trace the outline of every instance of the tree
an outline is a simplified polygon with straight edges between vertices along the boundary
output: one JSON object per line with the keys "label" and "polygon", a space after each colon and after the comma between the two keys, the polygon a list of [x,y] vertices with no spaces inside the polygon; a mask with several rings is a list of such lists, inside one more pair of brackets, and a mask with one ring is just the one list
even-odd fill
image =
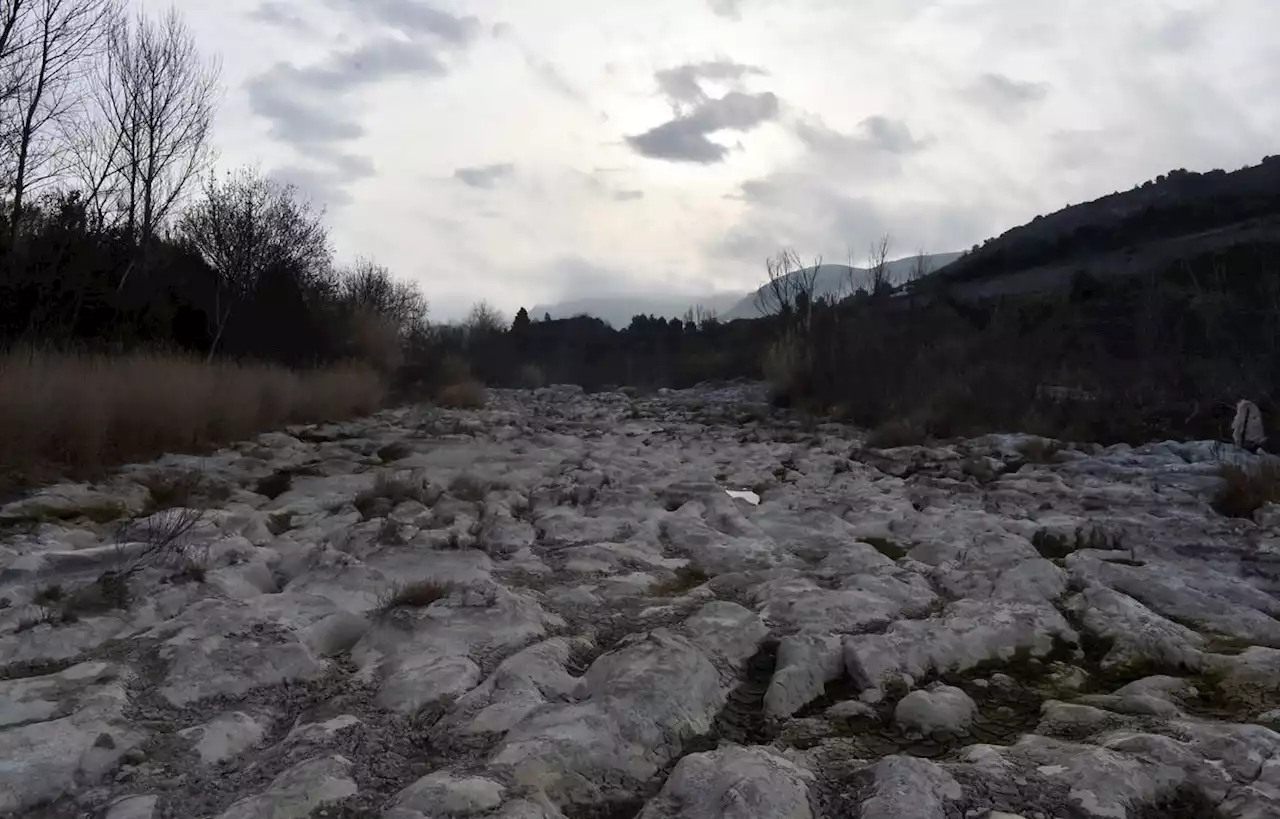
{"label": "tree", "polygon": [[202,197],[185,211],[176,227],[179,240],[202,257],[215,274],[212,335],[208,358],[212,360],[225,331],[228,320],[238,303],[248,298],[265,272],[278,267],[304,271],[327,267],[330,257],[327,235],[319,214],[313,211],[309,203],[297,199],[296,188],[266,179],[256,170],[242,169],[219,180],[212,173],[205,185]]}
{"label": "tree", "polygon": [[890,279],[888,261],[890,250],[890,237],[886,233],[872,244],[869,252],[867,274],[867,291],[875,298],[883,298],[893,291],[893,285]]}
{"label": "tree", "polygon": [[504,321],[496,308],[486,301],[481,300],[473,305],[464,324],[469,336],[485,336],[499,333],[503,330]]}
{"label": "tree", "polygon": [[11,198],[8,215],[11,244],[17,237],[29,192],[61,176],[67,168],[67,151],[59,129],[79,113],[83,80],[100,49],[112,18],[119,12],[115,0],[5,0],[0,12],[4,41],[0,46],[0,54],[3,58],[5,139],[3,152],[10,166],[4,175]]}
{"label": "tree", "polygon": [[512,329],[512,333],[523,333],[527,331],[530,325],[530,319],[527,310],[522,306],[517,312],[513,320]]}
{"label": "tree", "polygon": [[339,297],[349,306],[390,322],[400,333],[405,334],[425,322],[427,311],[427,301],[414,282],[397,281],[387,268],[363,257],[339,275],[338,288]]}
{"label": "tree", "polygon": [[822,263],[821,257],[817,257],[809,268],[804,268],[797,252],[789,248],[785,248],[776,255],[766,260],[767,283],[755,294],[755,307],[762,316],[782,315],[788,316],[794,313],[798,301],[803,300],[806,305],[811,305],[819,269]]}
{"label": "tree", "polygon": [[77,177],[100,216],[124,225],[129,236],[145,249],[195,179],[211,162],[210,134],[219,94],[220,65],[201,58],[194,37],[174,8],[162,17],[154,20],[140,12],[132,20],[118,15],[112,22],[107,40],[106,58],[91,79],[92,94],[87,115],[72,135]]}

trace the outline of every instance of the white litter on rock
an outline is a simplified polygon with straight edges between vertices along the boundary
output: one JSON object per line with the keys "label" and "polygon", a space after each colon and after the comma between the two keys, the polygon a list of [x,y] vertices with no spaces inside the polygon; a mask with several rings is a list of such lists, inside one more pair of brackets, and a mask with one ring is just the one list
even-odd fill
{"label": "white litter on rock", "polygon": [[731,498],[744,500],[753,505],[759,505],[760,501],[759,495],[753,491],[747,490],[728,490],[727,488],[726,492]]}

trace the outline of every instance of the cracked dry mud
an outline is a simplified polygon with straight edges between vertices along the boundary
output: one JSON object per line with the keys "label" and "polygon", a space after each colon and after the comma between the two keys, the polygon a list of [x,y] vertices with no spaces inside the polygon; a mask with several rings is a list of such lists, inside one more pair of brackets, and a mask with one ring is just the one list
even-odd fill
{"label": "cracked dry mud", "polygon": [[[391,410],[358,422],[290,429],[202,457],[176,456],[126,468],[100,485],[55,485],[0,509],[0,814],[24,817],[291,819],[306,817],[613,819],[861,817],[865,819],[1211,819],[1280,817],[1280,575],[1280,510],[1265,507],[1253,522],[1219,517],[1209,506],[1221,457],[1250,458],[1210,443],[1067,448],[1043,464],[1025,460],[1046,450],[1011,435],[884,451],[863,449],[859,431],[769,413],[758,386],[736,385],[633,398],[566,388],[494,393],[485,411]],[[727,490],[757,492],[758,505]]]}

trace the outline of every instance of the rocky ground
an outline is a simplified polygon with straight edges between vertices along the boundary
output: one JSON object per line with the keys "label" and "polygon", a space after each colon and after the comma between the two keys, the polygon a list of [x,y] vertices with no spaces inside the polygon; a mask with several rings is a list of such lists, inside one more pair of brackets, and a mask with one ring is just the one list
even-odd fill
{"label": "rocky ground", "polygon": [[817,819],[1074,819],[1280,817],[1280,508],[1266,507],[1251,521],[1223,517],[1209,508],[1221,460],[1249,457],[1213,443],[1061,448],[1028,437],[996,436],[929,448],[865,449],[858,431],[770,414],[757,388],[738,386],[634,398],[562,388],[493,394],[484,412],[396,409],[359,422],[275,432],[206,457],[175,456],[125,469],[100,485],[58,485],[0,508],[0,814],[24,817],[287,819],[302,817],[569,819]]}

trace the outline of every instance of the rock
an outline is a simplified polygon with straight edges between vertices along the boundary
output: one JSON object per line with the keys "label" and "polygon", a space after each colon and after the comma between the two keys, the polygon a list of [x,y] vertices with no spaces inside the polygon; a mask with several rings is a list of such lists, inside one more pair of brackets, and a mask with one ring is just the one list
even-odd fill
{"label": "rock", "polygon": [[358,789],[351,775],[351,763],[343,757],[335,755],[303,761],[286,770],[274,778],[263,793],[240,800],[219,815],[218,819],[305,819],[317,808],[356,795]]}
{"label": "rock", "polygon": [[1034,656],[1045,656],[1060,642],[1076,643],[1077,635],[1057,610],[1048,605],[1026,603],[984,602],[966,599],[950,604],[939,621],[898,621],[883,634],[862,635],[845,638],[844,659],[849,675],[862,686],[879,687],[897,678],[918,679],[931,672],[943,673],[964,670],[987,660],[1010,659],[1019,649],[1029,651]]}
{"label": "rock", "polygon": [[813,775],[769,748],[725,745],[714,751],[689,755],[682,758],[667,779],[658,795],[649,801],[637,819],[811,819],[807,786]]}
{"label": "rock", "polygon": [[759,616],[743,606],[729,601],[713,601],[703,606],[685,621],[681,629],[691,642],[712,659],[722,663],[728,668],[736,668],[755,653],[760,643],[768,634],[768,629]]}
{"label": "rock", "polygon": [[906,731],[928,735],[938,730],[957,734],[967,733],[976,712],[976,704],[962,689],[945,685],[936,685],[927,690],[912,691],[900,700],[895,707],[894,716],[895,722]]}
{"label": "rock", "polygon": [[438,816],[467,817],[488,812],[501,805],[506,788],[492,780],[475,776],[459,776],[446,771],[439,771],[422,777],[405,789],[397,796],[394,804],[384,815],[384,819],[431,819]]}
{"label": "rock", "polygon": [[0,682],[0,702],[8,725],[0,734],[0,783],[0,812],[11,813],[46,800],[51,801],[77,788],[97,783],[115,767],[127,751],[146,737],[144,733],[124,719],[128,700],[125,688],[132,677],[122,668],[106,663],[83,663],[56,674]]}
{"label": "rock", "polygon": [[960,800],[964,793],[956,780],[941,767],[929,761],[907,756],[896,755],[883,758],[872,769],[873,778],[872,795],[862,803],[859,819],[946,819],[948,803]]}
{"label": "rock", "polygon": [[1255,403],[1246,399],[1242,399],[1238,402],[1232,424],[1232,439],[1236,446],[1253,451],[1264,445],[1266,441],[1266,436],[1262,418],[1262,413]]}
{"label": "rock", "polygon": [[265,719],[242,712],[228,712],[201,726],[180,730],[178,734],[193,743],[193,747],[204,764],[214,764],[237,756],[259,745],[265,737],[270,723]]}
{"label": "rock", "polygon": [[154,795],[137,795],[124,797],[113,802],[107,811],[105,819],[151,819],[155,814],[158,797]]}
{"label": "rock", "polygon": [[839,635],[810,633],[783,637],[780,641],[777,656],[777,666],[764,697],[764,713],[771,718],[784,718],[790,716],[824,692],[826,684],[840,678],[844,674],[843,642]]}
{"label": "rock", "polygon": [[[536,710],[508,731],[489,763],[529,787],[542,790],[560,805],[597,802],[606,788],[619,781],[645,782],[680,752],[684,739],[706,733],[726,699],[727,687],[712,661],[687,640],[662,628],[626,641],[620,648],[597,659],[583,676],[584,700]],[[649,737],[637,745],[632,737]]]}

